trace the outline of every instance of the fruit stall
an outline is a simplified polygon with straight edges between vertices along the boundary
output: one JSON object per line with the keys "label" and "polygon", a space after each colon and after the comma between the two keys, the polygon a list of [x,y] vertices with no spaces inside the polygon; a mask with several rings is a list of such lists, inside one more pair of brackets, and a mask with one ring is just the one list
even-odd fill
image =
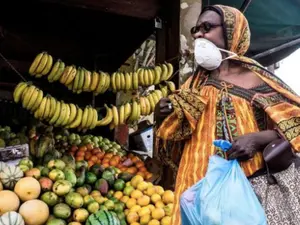
{"label": "fruit stall", "polygon": [[[148,225],[170,224],[174,195],[173,190],[167,190],[158,184],[156,171],[146,161],[150,158],[132,151],[127,143],[118,141],[116,129],[132,127],[137,128],[141,119],[152,115],[157,102],[175,90],[174,76],[176,65],[168,61],[155,62],[155,41],[144,41],[154,33],[153,20],[157,15],[160,7],[156,1],[131,1],[131,4],[124,0],[114,4],[109,1],[79,1],[75,4],[71,1],[58,2],[49,0],[42,0],[25,4],[13,1],[2,3],[0,11],[0,133],[0,225],[111,225]],[[142,59],[143,63],[135,63],[133,67],[127,59],[136,58],[139,53],[132,58],[132,52],[142,47],[148,60]],[[10,15],[12,10],[25,19],[22,23]],[[129,95],[124,101],[117,100],[120,95]]]}

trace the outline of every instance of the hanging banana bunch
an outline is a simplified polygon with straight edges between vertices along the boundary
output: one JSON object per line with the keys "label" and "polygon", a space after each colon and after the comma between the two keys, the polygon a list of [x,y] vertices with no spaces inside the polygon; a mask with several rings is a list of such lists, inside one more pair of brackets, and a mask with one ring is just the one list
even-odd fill
{"label": "hanging banana bunch", "polygon": [[34,60],[29,69],[29,74],[37,78],[44,76],[47,76],[48,81],[51,83],[55,81],[58,81],[67,87],[71,92],[79,94],[82,92],[93,92],[95,95],[102,94],[110,88],[113,92],[138,90],[138,86],[146,87],[159,84],[163,81],[168,81],[173,74],[173,67],[171,63],[166,63],[158,65],[153,68],[140,68],[135,72],[116,72],[111,75],[102,71],[90,71],[82,67],[77,67],[73,65],[68,66],[59,59],[53,64],[53,57],[46,52],[42,52],[37,55]]}
{"label": "hanging banana bunch", "polygon": [[53,97],[49,95],[44,96],[43,91],[33,85],[29,82],[20,82],[16,87],[13,94],[14,100],[16,103],[20,102],[24,108],[28,110],[33,114],[35,118],[41,120],[46,121],[50,124],[56,127],[74,128],[87,129],[92,129],[97,126],[98,118],[98,114],[97,110],[90,106],[88,106],[83,109],[80,108],[71,103],[66,103],[63,101],[58,101]]}

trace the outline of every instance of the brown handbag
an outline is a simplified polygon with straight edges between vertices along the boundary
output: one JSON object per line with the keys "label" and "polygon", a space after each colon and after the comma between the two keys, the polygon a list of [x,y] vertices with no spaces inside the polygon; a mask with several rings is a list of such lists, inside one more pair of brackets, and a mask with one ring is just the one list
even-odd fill
{"label": "brown handbag", "polygon": [[300,159],[293,151],[292,147],[289,142],[283,139],[277,139],[268,144],[263,151],[263,157],[267,167],[270,172],[275,173],[285,170],[293,163],[295,163],[295,167],[300,166]]}

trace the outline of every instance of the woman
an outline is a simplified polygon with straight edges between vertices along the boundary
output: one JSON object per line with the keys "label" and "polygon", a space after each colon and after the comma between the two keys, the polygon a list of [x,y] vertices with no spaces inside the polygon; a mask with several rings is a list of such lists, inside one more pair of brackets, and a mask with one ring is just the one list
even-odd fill
{"label": "woman", "polygon": [[[195,39],[203,38],[215,44],[218,48],[227,50],[235,55],[232,59],[224,60],[219,67],[211,71],[201,68],[197,74],[189,78],[180,90],[170,95],[168,99],[162,99],[156,108],[156,115],[159,121],[163,121],[157,131],[157,136],[165,148],[159,148],[158,156],[173,167],[177,167],[173,157],[181,157],[177,173],[175,188],[176,196],[174,214],[172,221],[172,225],[180,225],[179,197],[187,189],[204,177],[207,169],[209,157],[215,154],[223,154],[211,144],[217,139],[227,139],[233,143],[233,147],[224,157],[231,159],[237,158],[240,162],[241,167],[249,178],[266,212],[269,224],[300,224],[300,213],[296,210],[300,209],[299,186],[300,188],[299,173],[293,164],[285,171],[274,174],[277,184],[269,185],[267,181],[267,176],[263,173],[265,165],[262,154],[263,149],[270,143],[279,139],[286,139],[289,143],[287,151],[292,148],[296,151],[300,151],[300,98],[288,87],[276,77],[267,71],[255,61],[243,56],[248,49],[250,42],[250,32],[247,20],[239,10],[230,7],[219,5],[207,7],[203,10],[196,25],[191,31]],[[228,57],[228,53],[222,53],[224,59]],[[175,147],[172,150],[168,149],[171,145]],[[182,143],[183,150],[179,149]]]}

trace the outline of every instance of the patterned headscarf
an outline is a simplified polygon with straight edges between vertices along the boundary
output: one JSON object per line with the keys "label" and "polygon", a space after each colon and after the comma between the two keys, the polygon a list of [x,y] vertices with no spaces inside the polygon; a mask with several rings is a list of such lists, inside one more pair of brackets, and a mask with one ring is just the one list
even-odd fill
{"label": "patterned headscarf", "polygon": [[216,12],[221,16],[222,20],[224,35],[225,42],[227,50],[235,53],[239,56],[243,56],[247,51],[250,45],[250,30],[248,22],[246,18],[238,9],[231,7],[220,5],[216,5],[214,6],[209,6],[203,9],[202,13],[208,10],[212,10]]}

